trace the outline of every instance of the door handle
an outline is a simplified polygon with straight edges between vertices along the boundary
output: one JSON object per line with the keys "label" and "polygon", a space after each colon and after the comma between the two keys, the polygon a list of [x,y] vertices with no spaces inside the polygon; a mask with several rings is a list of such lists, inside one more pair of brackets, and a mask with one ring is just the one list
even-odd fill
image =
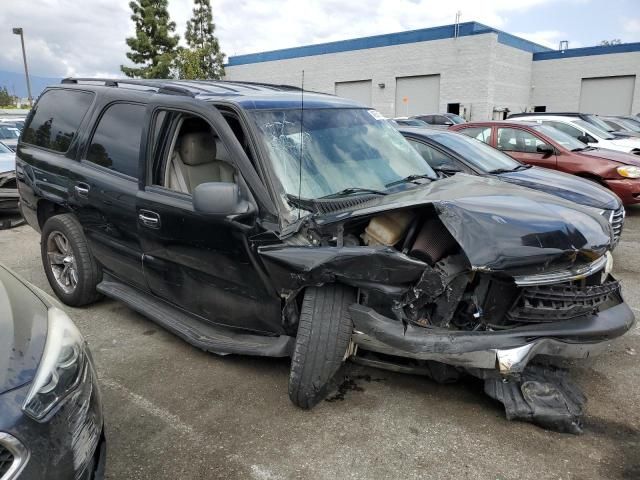
{"label": "door handle", "polygon": [[89,185],[84,183],[79,183],[74,187],[75,189],[76,194],[80,197],[87,198],[89,193],[89,189],[90,189]]}
{"label": "door handle", "polygon": [[147,227],[156,229],[160,228],[160,216],[156,213],[151,211],[145,210],[139,210],[138,218],[141,224]]}

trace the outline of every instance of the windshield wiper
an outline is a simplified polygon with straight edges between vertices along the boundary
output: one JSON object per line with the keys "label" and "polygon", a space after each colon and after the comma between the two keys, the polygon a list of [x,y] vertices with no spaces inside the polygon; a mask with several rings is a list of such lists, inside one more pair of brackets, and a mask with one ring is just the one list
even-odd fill
{"label": "windshield wiper", "polygon": [[500,168],[488,171],[488,173],[493,174],[495,174],[508,173],[525,169],[528,169],[532,167],[531,165],[523,164],[522,164],[510,169]]}
{"label": "windshield wiper", "polygon": [[437,180],[437,179],[430,175],[426,174],[413,174],[398,180],[389,183],[384,186],[387,188],[398,184],[405,183],[413,182],[416,180],[422,179]]}
{"label": "windshield wiper", "polygon": [[369,188],[355,187],[350,187],[342,190],[319,198],[324,199],[337,198],[357,194],[367,194],[365,193],[380,195],[387,195],[387,192],[379,190]]}

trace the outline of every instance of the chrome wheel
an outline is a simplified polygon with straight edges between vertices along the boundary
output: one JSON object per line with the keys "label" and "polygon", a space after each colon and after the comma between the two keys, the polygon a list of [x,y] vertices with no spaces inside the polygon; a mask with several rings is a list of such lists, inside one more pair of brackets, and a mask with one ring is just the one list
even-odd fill
{"label": "chrome wheel", "polygon": [[58,231],[52,231],[47,239],[47,255],[49,264],[54,277],[59,287],[67,294],[73,293],[78,283],[78,272],[76,262],[70,242],[64,234]]}

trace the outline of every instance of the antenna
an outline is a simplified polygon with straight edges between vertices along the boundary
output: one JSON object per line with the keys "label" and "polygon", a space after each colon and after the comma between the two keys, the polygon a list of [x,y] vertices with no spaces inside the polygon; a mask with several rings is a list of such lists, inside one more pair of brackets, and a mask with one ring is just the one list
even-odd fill
{"label": "antenna", "polygon": [[[299,166],[299,186],[298,199],[302,198],[301,197],[302,173],[303,156],[304,140],[303,122],[304,120],[304,70],[302,70],[301,93],[301,102],[300,125],[300,143]],[[300,218],[300,207],[298,207],[298,221]]]}

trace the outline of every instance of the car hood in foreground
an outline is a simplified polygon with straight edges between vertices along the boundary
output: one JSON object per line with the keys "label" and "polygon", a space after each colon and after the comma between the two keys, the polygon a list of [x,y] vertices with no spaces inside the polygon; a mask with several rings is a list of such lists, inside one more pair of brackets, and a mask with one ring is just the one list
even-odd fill
{"label": "car hood in foreground", "polygon": [[473,269],[487,271],[503,271],[513,275],[546,271],[595,260],[610,249],[612,239],[610,224],[596,209],[579,205],[561,198],[498,180],[456,173],[454,176],[399,193],[376,197],[354,206],[357,197],[348,197],[349,206],[329,213],[317,214],[310,218],[319,229],[325,226],[400,209],[432,206],[440,219],[462,248]]}
{"label": "car hood in foreground", "polygon": [[608,190],[594,182],[572,175],[543,168],[533,167],[527,169],[497,175],[501,180],[542,191],[584,205],[595,208],[611,210],[617,210],[621,205],[620,200]]}
{"label": "car hood in foreground", "polygon": [[43,352],[46,338],[48,322],[48,307],[36,294],[8,270],[0,266],[0,394],[18,387],[30,382],[34,377]]}

